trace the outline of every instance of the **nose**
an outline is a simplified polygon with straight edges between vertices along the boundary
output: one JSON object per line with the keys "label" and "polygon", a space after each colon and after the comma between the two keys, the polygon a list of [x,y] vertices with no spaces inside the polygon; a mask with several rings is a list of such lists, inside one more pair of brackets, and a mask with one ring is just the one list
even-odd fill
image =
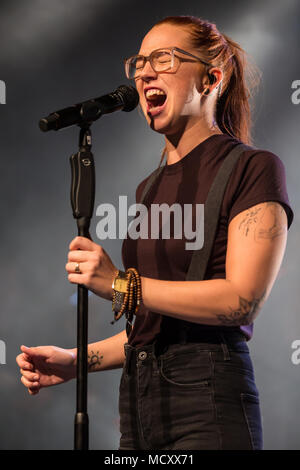
{"label": "nose", "polygon": [[157,78],[157,72],[154,71],[149,60],[147,60],[145,65],[140,74],[140,78],[145,81],[148,81]]}

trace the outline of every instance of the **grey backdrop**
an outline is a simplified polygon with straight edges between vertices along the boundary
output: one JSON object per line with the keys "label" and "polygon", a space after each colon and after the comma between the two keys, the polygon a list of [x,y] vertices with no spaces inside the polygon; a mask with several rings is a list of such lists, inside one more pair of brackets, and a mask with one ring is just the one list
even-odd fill
{"label": "grey backdrop", "polygon": [[[145,2],[134,0],[20,0],[0,1],[0,79],[7,83],[7,104],[0,105],[1,179],[1,286],[1,338],[6,344],[6,364],[0,365],[0,448],[5,449],[71,449],[73,444],[73,421],[75,406],[75,382],[44,390],[36,397],[29,396],[22,384],[15,360],[20,344],[33,345],[52,344],[64,347],[75,347],[76,317],[74,302],[75,287],[68,283],[64,268],[69,243],[76,234],[76,228],[71,212],[69,198],[70,174],[69,157],[77,148],[78,129],[74,128],[55,133],[42,134],[37,127],[38,120],[47,113],[76,102],[110,92],[125,81],[122,58],[138,51],[140,40],[153,23],[164,16],[174,14],[193,14],[215,22],[220,29],[242,45],[261,69],[263,77],[255,114],[255,146],[274,151],[282,160],[286,169],[289,196],[295,215],[282,268],[268,300],[255,323],[254,337],[249,344],[255,368],[261,399],[266,449],[299,449],[299,367],[291,362],[292,342],[300,338],[299,299],[299,218],[298,214],[300,163],[299,154],[300,106],[292,103],[292,81],[300,79],[299,58],[299,22],[300,6],[297,0],[209,1],[188,1],[172,0]],[[97,174],[96,207],[103,202],[117,204],[119,195],[128,195],[130,205],[134,201],[136,185],[158,165],[163,140],[149,129],[137,109],[131,113],[116,113],[104,117],[93,126],[93,145]],[[118,445],[118,386],[120,375],[118,370],[89,375],[90,448],[95,449],[116,449]],[[90,342],[115,334],[124,327],[123,320],[111,327],[111,304],[94,296],[90,296],[89,335]],[[98,240],[108,252],[117,266],[121,267],[121,240]],[[96,242],[95,226],[98,220],[94,217],[91,232]]]}

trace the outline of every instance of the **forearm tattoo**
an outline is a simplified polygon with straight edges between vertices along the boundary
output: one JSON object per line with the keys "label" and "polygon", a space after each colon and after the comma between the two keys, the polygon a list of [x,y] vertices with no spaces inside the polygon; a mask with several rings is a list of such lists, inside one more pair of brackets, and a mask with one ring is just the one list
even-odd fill
{"label": "forearm tattoo", "polygon": [[229,326],[250,325],[253,321],[255,317],[262,305],[262,303],[266,295],[266,288],[261,296],[250,301],[246,299],[239,296],[239,307],[236,311],[230,308],[229,307],[230,313],[226,315],[222,314],[217,315],[217,318],[222,325]]}
{"label": "forearm tattoo", "polygon": [[91,350],[88,355],[88,369],[89,371],[93,371],[97,370],[100,365],[102,364],[103,356],[102,354],[101,356],[99,351],[93,352],[95,351]]}
{"label": "forearm tattoo", "polygon": [[281,215],[284,211],[283,207],[278,204],[280,203],[268,202],[263,206],[250,208],[240,223],[239,228],[243,233],[247,237],[253,228],[254,238],[257,242],[261,239],[273,239],[285,233],[286,231],[286,224],[282,223],[282,219]]}

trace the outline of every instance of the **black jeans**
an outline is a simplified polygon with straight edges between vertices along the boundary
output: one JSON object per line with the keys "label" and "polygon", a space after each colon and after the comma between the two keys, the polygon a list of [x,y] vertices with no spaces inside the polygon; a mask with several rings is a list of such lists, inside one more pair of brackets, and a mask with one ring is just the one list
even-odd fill
{"label": "black jeans", "polygon": [[222,333],[219,338],[196,343],[174,344],[161,347],[157,343],[139,348],[134,348],[125,343],[126,358],[121,379],[119,403],[121,437],[119,450],[250,450],[262,449],[262,430],[258,391],[255,384],[253,369],[248,347],[245,341],[231,339]]}

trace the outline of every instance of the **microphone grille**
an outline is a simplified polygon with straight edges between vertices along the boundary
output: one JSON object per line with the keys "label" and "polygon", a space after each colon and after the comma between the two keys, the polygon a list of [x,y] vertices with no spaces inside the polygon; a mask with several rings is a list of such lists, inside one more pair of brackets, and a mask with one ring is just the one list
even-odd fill
{"label": "microphone grille", "polygon": [[120,93],[122,95],[123,103],[124,101],[124,106],[122,110],[126,112],[129,112],[136,108],[139,102],[139,97],[138,93],[134,87],[125,85],[120,85],[116,91]]}

